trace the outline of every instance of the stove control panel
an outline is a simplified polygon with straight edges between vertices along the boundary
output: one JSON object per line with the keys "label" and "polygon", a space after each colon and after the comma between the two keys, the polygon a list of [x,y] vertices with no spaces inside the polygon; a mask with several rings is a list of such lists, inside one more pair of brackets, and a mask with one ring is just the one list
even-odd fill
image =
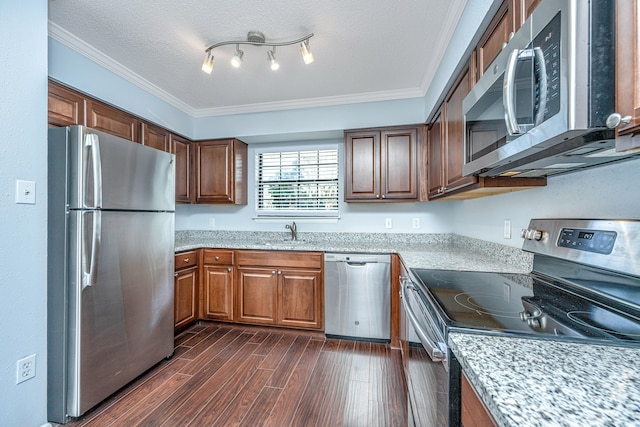
{"label": "stove control panel", "polygon": [[615,231],[592,230],[588,229],[562,228],[557,244],[558,246],[591,252],[608,255],[612,252],[617,235]]}

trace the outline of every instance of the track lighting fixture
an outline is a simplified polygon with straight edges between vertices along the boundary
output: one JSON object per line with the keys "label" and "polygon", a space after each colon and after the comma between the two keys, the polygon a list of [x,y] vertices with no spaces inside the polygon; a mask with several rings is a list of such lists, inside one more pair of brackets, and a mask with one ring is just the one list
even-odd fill
{"label": "track lighting fixture", "polygon": [[232,66],[236,68],[240,67],[242,60],[244,52],[243,51],[239,49],[239,45],[236,45],[236,51],[234,56],[231,61]]}
{"label": "track lighting fixture", "polygon": [[270,67],[272,71],[275,71],[279,69],[279,64],[276,59],[275,56],[275,46],[274,49],[267,52],[267,56]]}
{"label": "track lighting fixture", "polygon": [[270,68],[275,71],[279,69],[279,64],[276,59],[275,54],[276,46],[286,46],[300,43],[300,47],[303,60],[305,64],[309,64],[315,61],[310,46],[309,39],[315,35],[313,33],[296,40],[281,42],[267,42],[263,33],[256,31],[250,31],[247,36],[247,41],[226,41],[214,44],[208,47],[205,51],[206,55],[205,60],[202,66],[202,70],[208,74],[211,74],[214,64],[214,57],[211,51],[218,47],[235,44],[236,50],[231,62],[232,66],[236,68],[240,67],[242,63],[244,52],[239,49],[240,45],[248,45],[273,47],[267,53],[267,57]]}
{"label": "track lighting fixture", "polygon": [[307,39],[300,43],[301,51],[304,63],[308,65],[309,64],[315,61],[310,47],[309,40]]}
{"label": "track lighting fixture", "polygon": [[214,57],[210,50],[208,51],[202,66],[202,71],[203,71],[208,74],[211,74],[213,69],[214,63]]}

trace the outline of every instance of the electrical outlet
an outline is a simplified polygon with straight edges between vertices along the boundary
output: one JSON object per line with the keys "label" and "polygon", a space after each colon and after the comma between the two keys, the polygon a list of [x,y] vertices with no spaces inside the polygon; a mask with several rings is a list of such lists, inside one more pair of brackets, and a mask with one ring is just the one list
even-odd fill
{"label": "electrical outlet", "polygon": [[209,227],[211,228],[215,228],[215,217],[209,217]]}
{"label": "electrical outlet", "polygon": [[392,218],[385,218],[385,228],[390,229],[392,228]]}
{"label": "electrical outlet", "polygon": [[36,376],[36,356],[37,355],[33,354],[17,361],[16,384],[18,384],[32,378]]}
{"label": "electrical outlet", "polygon": [[511,239],[511,222],[509,219],[505,219],[504,222],[503,231],[503,235],[504,239]]}
{"label": "electrical outlet", "polygon": [[420,227],[420,218],[417,217],[412,219],[412,228],[417,229],[421,228]]}
{"label": "electrical outlet", "polygon": [[35,204],[36,188],[35,189],[36,183],[32,181],[16,180],[16,192],[15,203],[20,204]]}

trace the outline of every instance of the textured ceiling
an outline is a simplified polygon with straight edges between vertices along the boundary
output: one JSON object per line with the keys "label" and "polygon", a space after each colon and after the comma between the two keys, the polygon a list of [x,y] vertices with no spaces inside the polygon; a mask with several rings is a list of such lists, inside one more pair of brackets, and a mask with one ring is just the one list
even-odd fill
{"label": "textured ceiling", "polygon": [[[424,95],[466,1],[418,0],[283,0],[275,1],[253,0],[144,0],[140,1],[124,0],[96,1],[78,0],[49,0],[50,35],[72,47],[81,45],[112,62],[132,76],[132,80],[144,82],[162,97],[199,116],[378,100],[406,98]],[[228,64],[236,47],[232,45],[214,49],[216,63],[212,75],[200,71],[206,47],[217,42],[244,39],[249,30],[260,30],[269,41],[279,42],[299,38],[312,32],[316,34],[310,41],[316,62],[304,66],[297,45],[277,48],[276,55],[281,67],[275,72],[268,68],[266,47],[244,46],[244,62],[239,69]]]}

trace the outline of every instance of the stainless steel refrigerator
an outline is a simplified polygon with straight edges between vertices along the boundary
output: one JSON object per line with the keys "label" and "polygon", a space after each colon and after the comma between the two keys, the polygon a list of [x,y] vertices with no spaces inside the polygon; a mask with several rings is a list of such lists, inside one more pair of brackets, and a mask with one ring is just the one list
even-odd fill
{"label": "stainless steel refrigerator", "polygon": [[173,301],[175,177],[175,155],[161,151],[81,126],[49,129],[48,159],[48,420],[60,423],[81,415],[173,352]]}

